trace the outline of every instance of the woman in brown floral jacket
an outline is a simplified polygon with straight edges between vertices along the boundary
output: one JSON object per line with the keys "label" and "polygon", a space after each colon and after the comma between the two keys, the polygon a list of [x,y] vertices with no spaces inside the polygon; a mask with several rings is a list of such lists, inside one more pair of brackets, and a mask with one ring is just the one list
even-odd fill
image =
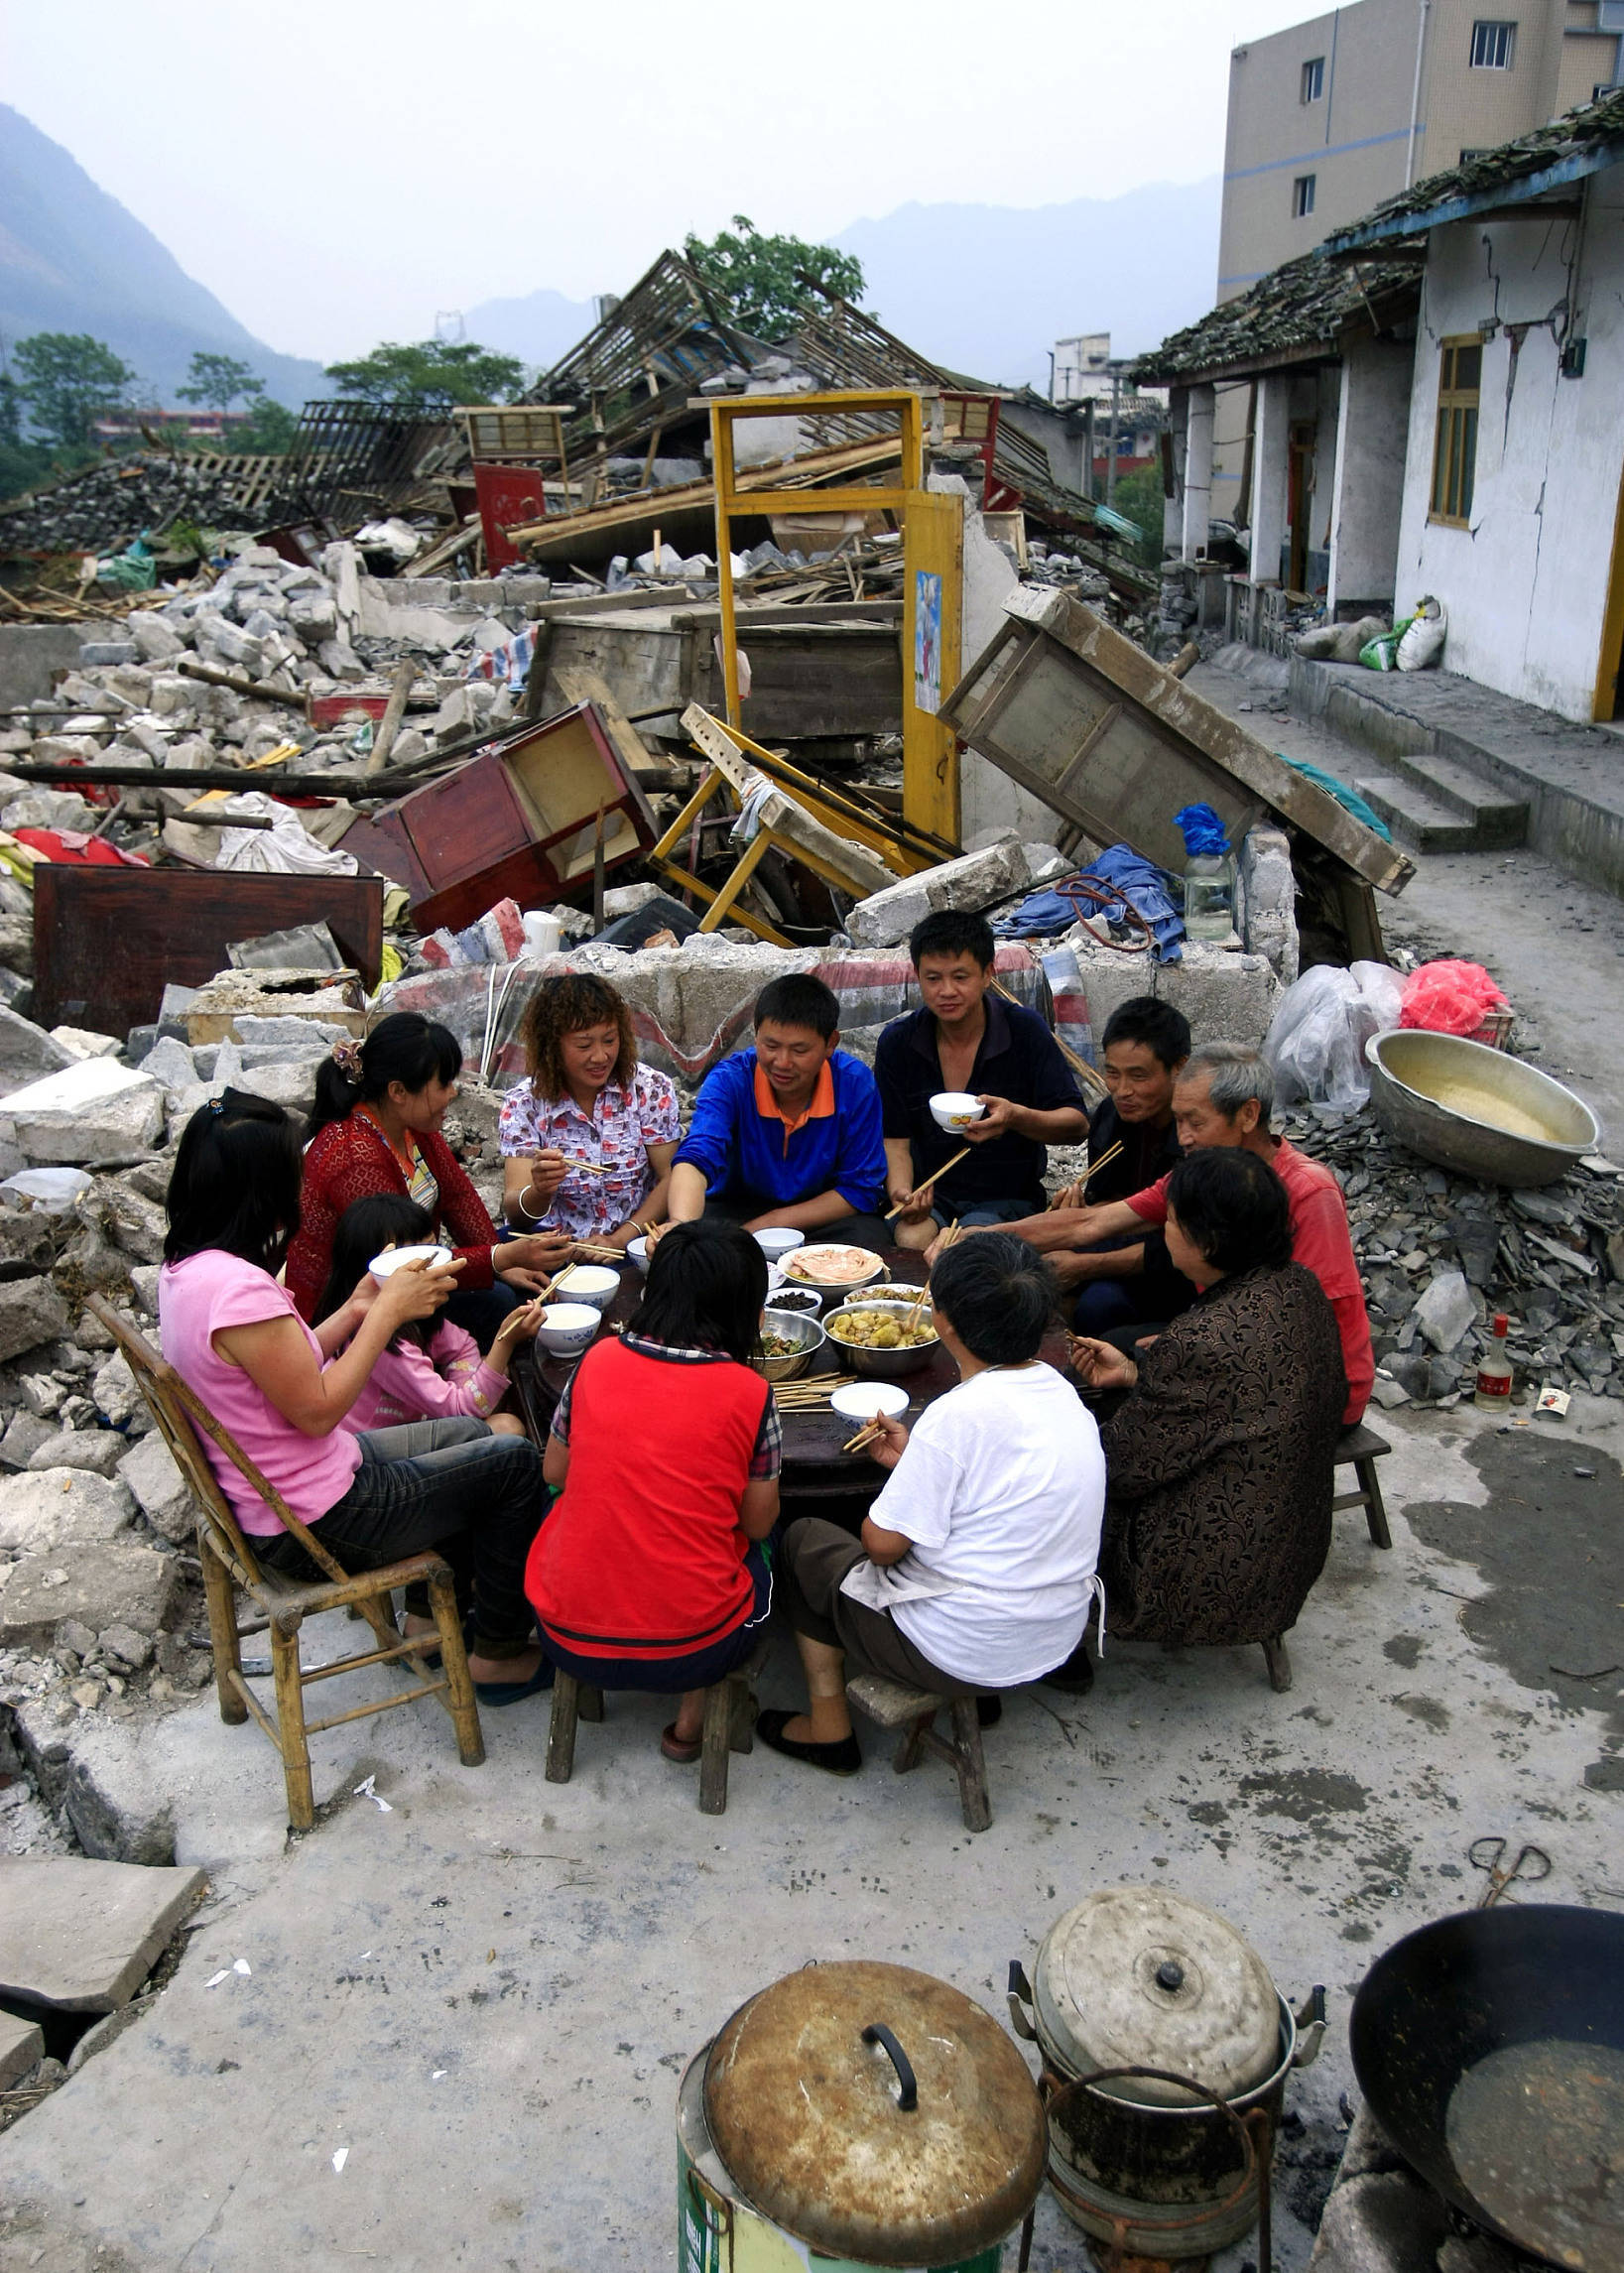
{"label": "woman in brown floral jacket", "polygon": [[1107,1503],[1100,1566],[1117,1631],[1172,1644],[1242,1645],[1269,1640],[1291,1628],[1324,1564],[1330,1540],[1333,1458],[1347,1390],[1335,1318],[1314,1275],[1292,1261],[1287,1195],[1268,1164],[1240,1149],[1203,1149],[1187,1155],[1172,1174],[1167,1231],[1171,1259],[1197,1287],[1197,1301],[1133,1361],[1105,1341],[1078,1341],[1073,1364],[1092,1387],[1128,1391],[1101,1430],[1107,1464]]}

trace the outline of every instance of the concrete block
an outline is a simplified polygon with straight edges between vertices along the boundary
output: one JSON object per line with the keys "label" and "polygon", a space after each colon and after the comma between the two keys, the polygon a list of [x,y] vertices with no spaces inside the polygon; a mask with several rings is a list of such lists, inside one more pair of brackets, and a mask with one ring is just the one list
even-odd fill
{"label": "concrete block", "polygon": [[86,1164],[152,1149],[163,1127],[164,1089],[150,1075],[110,1060],[85,1060],[26,1085],[5,1098],[4,1120],[13,1126],[16,1141],[33,1162]]}
{"label": "concrete block", "polygon": [[175,1795],[130,1723],[107,1722],[93,1712],[84,1716],[72,1729],[61,1807],[85,1856],[124,1865],[141,1865],[146,1876],[173,1868],[176,1861]]}
{"label": "concrete block", "polygon": [[[132,1287],[143,1312],[150,1321],[158,1318],[158,1284],[162,1265],[155,1264],[150,1266],[133,1265],[129,1274]],[[0,1440],[0,1457],[3,1457],[3,1440]]]}
{"label": "concrete block", "polygon": [[941,909],[980,909],[1025,886],[1031,873],[1020,842],[998,842],[892,885],[856,904],[848,913],[846,931],[860,947],[883,947],[903,941],[924,916]]}
{"label": "concrete block", "polygon": [[[126,1528],[134,1517],[137,1502],[125,1484],[79,1466],[58,1463],[0,1480],[0,1548],[40,1555],[69,1544],[108,1541]],[[120,1441],[109,1432],[96,1432],[116,1444]]]}
{"label": "concrete block", "polygon": [[0,1004],[0,1096],[73,1064],[77,1055],[31,1021]]}
{"label": "concrete block", "polygon": [[22,1411],[13,1416],[0,1439],[0,1469],[14,1471],[26,1469],[34,1451],[60,1433],[49,1421],[28,1411]]}
{"label": "concrete block", "polygon": [[46,1440],[31,1455],[26,1465],[32,1471],[65,1468],[81,1470],[101,1478],[111,1478],[128,1451],[127,1441],[116,1431],[97,1429],[63,1430]]}
{"label": "concrete block", "polygon": [[231,669],[257,675],[265,662],[265,644],[218,610],[200,611],[196,620],[195,640],[198,653]]}
{"label": "concrete block", "polygon": [[146,1409],[129,1367],[122,1354],[114,1353],[96,1372],[91,1391],[97,1408],[113,1428],[121,1428],[130,1422],[138,1412],[145,1413]]}
{"label": "concrete block", "polygon": [[129,1489],[147,1522],[172,1544],[184,1544],[194,1535],[197,1510],[192,1494],[162,1437],[155,1431],[123,1453],[116,1470],[119,1480]]}
{"label": "concrete block", "polygon": [[165,1208],[122,1179],[104,1179],[81,1205],[85,1212],[93,1212],[125,1256],[149,1265],[161,1261],[168,1222]]}
{"label": "concrete block", "polygon": [[173,1037],[165,1036],[158,1039],[152,1049],[139,1063],[139,1070],[171,1091],[186,1089],[197,1083],[198,1073],[191,1050]]}
{"label": "concrete block", "polygon": [[32,2070],[44,2056],[45,2044],[43,2032],[37,2024],[0,2011],[0,2090],[10,2088]]}
{"label": "concrete block", "polygon": [[124,1671],[138,1671],[150,1662],[154,1654],[152,1638],[121,1621],[108,1628],[96,1638],[96,1646],[109,1664]]}
{"label": "concrete block", "polygon": [[55,1218],[43,1208],[7,1205],[0,1205],[0,1261],[11,1266],[22,1264],[35,1271],[44,1272],[51,1268],[56,1253]]}
{"label": "concrete block", "polygon": [[0,627],[0,706],[22,705],[37,700],[50,700],[54,692],[54,674],[59,670],[73,668],[78,663],[82,634],[81,625],[6,624]]}
{"label": "concrete block", "polygon": [[119,1056],[121,1046],[115,1037],[60,1024],[50,1031],[50,1037],[70,1061]]}
{"label": "concrete block", "polygon": [[65,2011],[108,2012],[128,2003],[204,1890],[205,1874],[198,1868],[151,1867],[73,1856],[0,1858],[0,1990]]}
{"label": "concrete block", "polygon": [[144,610],[132,614],[127,621],[129,636],[138,653],[149,663],[163,662],[185,653],[187,644],[159,612]]}
{"label": "concrete block", "polygon": [[73,1541],[41,1554],[25,1556],[11,1567],[0,1596],[0,1647],[47,1647],[66,1619],[78,1619],[98,1632],[117,1622],[156,1634],[170,1612],[180,1580],[175,1559],[135,1540],[116,1539],[96,1542]]}
{"label": "concrete block", "polygon": [[[93,827],[98,817],[86,800],[74,794],[32,785],[0,807],[0,826],[12,832],[23,827],[87,831]],[[61,757],[67,763],[67,753],[48,748],[43,741],[35,746],[42,763]],[[91,756],[100,755],[97,746],[91,745]]]}
{"label": "concrete block", "polygon": [[1449,1271],[1435,1277],[1418,1300],[1413,1315],[1421,1332],[1437,1351],[1445,1353],[1455,1348],[1475,1319],[1476,1308],[1464,1275],[1458,1271]]}
{"label": "concrete block", "polygon": [[50,1279],[38,1277],[0,1283],[0,1362],[21,1355],[49,1341],[61,1338],[68,1326],[68,1314],[61,1296]]}
{"label": "concrete block", "polygon": [[1096,1039],[1112,1012],[1125,1000],[1145,994],[1169,1001],[1189,1020],[1194,1041],[1227,1040],[1260,1045],[1269,1030],[1282,987],[1269,962],[1261,955],[1229,951],[1200,943],[1187,943],[1181,963],[1158,966],[1148,956],[1116,954],[1075,932],[1067,940],[1075,949]]}
{"label": "concrete block", "polygon": [[1283,831],[1270,827],[1255,827],[1244,835],[1237,860],[1237,919],[1248,951],[1265,957],[1284,987],[1294,983],[1300,971],[1300,943],[1296,915],[1296,887],[1289,842]]}

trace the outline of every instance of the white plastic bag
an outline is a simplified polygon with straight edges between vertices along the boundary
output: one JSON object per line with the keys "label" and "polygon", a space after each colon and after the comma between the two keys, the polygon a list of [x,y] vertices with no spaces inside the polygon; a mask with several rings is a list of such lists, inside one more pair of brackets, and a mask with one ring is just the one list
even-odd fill
{"label": "white plastic bag", "polygon": [[1437,666],[1446,639],[1446,615],[1441,603],[1435,596],[1427,595],[1419,604],[1415,615],[1398,646],[1397,665],[1400,672],[1410,672]]}
{"label": "white plastic bag", "polygon": [[1303,1099],[1324,1117],[1337,1117],[1359,1110],[1368,1100],[1370,1082],[1363,1050],[1371,1035],[1397,1025],[1401,996],[1400,979],[1387,965],[1358,961],[1350,969],[1320,964],[1304,973],[1283,995],[1263,1050],[1276,1074],[1277,1104],[1288,1107]]}
{"label": "white plastic bag", "polygon": [[90,1187],[94,1180],[85,1170],[74,1167],[41,1167],[20,1171],[0,1184],[0,1195],[14,1196],[50,1214],[62,1214],[70,1210],[79,1195]]}

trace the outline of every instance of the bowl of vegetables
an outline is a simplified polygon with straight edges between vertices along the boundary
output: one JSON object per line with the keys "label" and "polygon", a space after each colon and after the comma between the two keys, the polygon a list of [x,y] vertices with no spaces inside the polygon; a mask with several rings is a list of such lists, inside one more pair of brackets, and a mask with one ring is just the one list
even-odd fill
{"label": "bowl of vegetables", "polygon": [[900,1295],[875,1293],[854,1296],[829,1314],[824,1326],[829,1339],[837,1345],[841,1357],[859,1377],[893,1380],[926,1367],[940,1344],[929,1299],[915,1303]]}
{"label": "bowl of vegetables", "polygon": [[824,1328],[816,1317],[794,1311],[765,1308],[762,1317],[759,1353],[752,1363],[771,1381],[785,1381],[807,1371],[825,1339]]}

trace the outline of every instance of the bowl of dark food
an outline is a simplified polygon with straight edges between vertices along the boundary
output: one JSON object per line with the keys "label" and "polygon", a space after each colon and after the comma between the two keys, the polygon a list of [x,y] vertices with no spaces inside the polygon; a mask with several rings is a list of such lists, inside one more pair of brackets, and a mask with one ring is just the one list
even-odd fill
{"label": "bowl of dark food", "polygon": [[771,1381],[787,1381],[806,1371],[826,1338],[819,1319],[797,1311],[769,1308],[763,1311],[759,1354],[752,1362]]}
{"label": "bowl of dark food", "polygon": [[819,1317],[822,1307],[822,1297],[810,1289],[773,1284],[770,1277],[768,1308],[781,1310],[815,1319]]}
{"label": "bowl of dark food", "polygon": [[863,1378],[892,1380],[925,1368],[939,1345],[929,1298],[914,1303],[903,1294],[889,1293],[855,1296],[830,1313],[825,1323],[827,1335],[837,1346],[842,1362]]}

